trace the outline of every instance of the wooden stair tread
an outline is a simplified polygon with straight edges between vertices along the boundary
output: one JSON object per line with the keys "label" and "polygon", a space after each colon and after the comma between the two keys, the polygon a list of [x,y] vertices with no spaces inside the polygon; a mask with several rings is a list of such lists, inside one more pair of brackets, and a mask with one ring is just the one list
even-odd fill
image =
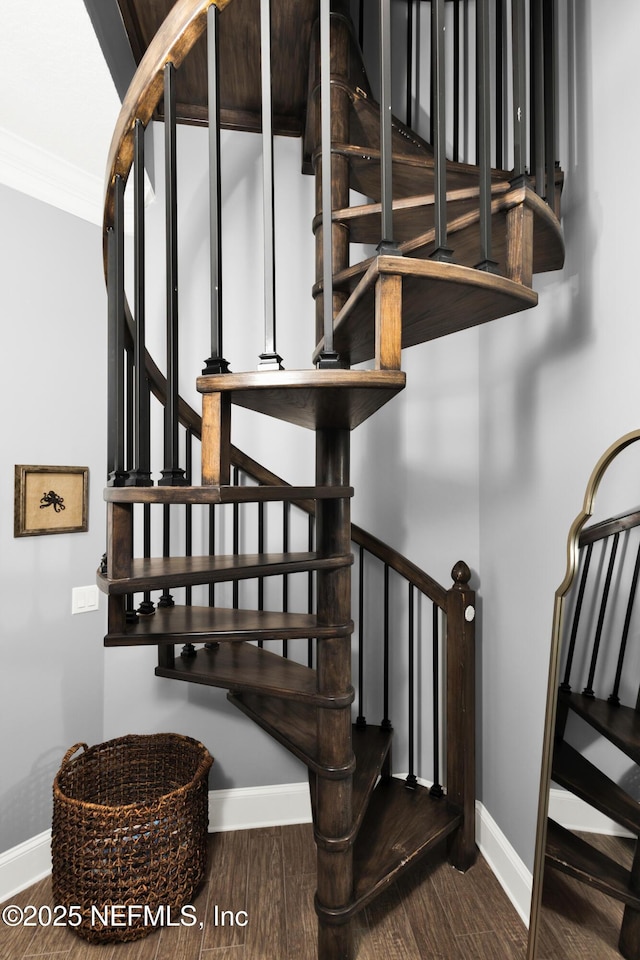
{"label": "wooden stair tread", "polygon": [[354,724],[352,734],[352,746],[356,761],[356,767],[353,777],[352,806],[353,812],[353,823],[351,835],[354,839],[360,831],[372,795],[391,745],[392,731],[369,725],[361,728]]}
{"label": "wooden stair tread", "polygon": [[[372,261],[366,280],[366,289],[360,289],[345,306],[336,320],[334,343],[336,350],[350,356],[351,363],[359,363],[375,356],[374,305],[375,281],[380,274],[400,275],[402,279],[402,348],[412,346],[533,307],[538,301],[537,292],[503,277],[455,264],[405,257],[379,256]],[[323,348],[320,343],[315,354]]]}
{"label": "wooden stair tread", "polygon": [[[317,692],[315,671],[295,661],[245,642],[230,644],[221,644],[212,650],[199,649],[193,657],[177,658],[174,667],[156,667],[156,676],[175,679],[233,690],[263,693],[269,696],[315,704],[327,704],[327,698],[320,697]],[[352,693],[340,700],[340,706],[348,705],[353,699]],[[332,703],[337,705],[335,698]]]}
{"label": "wooden stair tread", "polygon": [[621,750],[635,762],[640,764],[640,715],[632,708],[622,705],[614,705],[603,699],[587,697],[580,693],[567,694],[561,691],[559,695],[559,703],[564,703]]}
{"label": "wooden stair tread", "polygon": [[400,371],[339,370],[259,371],[202,376],[197,379],[197,389],[202,393],[230,392],[233,403],[309,429],[331,428],[340,429],[353,429],[363,422],[405,387],[405,374]]}
{"label": "wooden stair tread", "polygon": [[[507,250],[507,212],[522,203],[533,210],[533,274],[561,269],[564,263],[565,249],[560,223],[548,205],[538,197],[529,186],[509,190],[509,184],[499,182],[493,185],[491,254],[500,275],[506,275]],[[473,267],[482,260],[479,223],[479,192],[477,188],[449,191],[447,198],[447,246],[453,249],[453,257],[457,264]],[[417,196],[394,201],[394,234],[403,255],[425,259],[431,255],[435,247],[433,196]],[[380,204],[368,204],[335,211],[334,219],[348,226],[350,241],[377,244],[380,236]],[[362,274],[371,260],[350,268],[345,277],[351,285],[357,276]]]}
{"label": "wooden stair tread", "polygon": [[104,500],[110,502],[125,503],[194,504],[227,504],[251,502],[292,501],[328,499],[353,497],[353,487],[335,486],[291,486],[283,484],[269,486],[255,485],[191,486],[107,487],[104,491]]}
{"label": "wooden stair tread", "polygon": [[197,557],[139,558],[131,561],[130,576],[120,579],[111,579],[101,572],[97,572],[97,582],[101,589],[109,595],[119,595],[148,590],[236,580],[324,569],[334,569],[353,563],[352,555],[324,557],[315,552],[298,553],[225,555]]}
{"label": "wooden stair tread", "polygon": [[632,906],[636,909],[640,909],[640,895],[634,894],[630,888],[630,872],[605,854],[554,821],[550,819],[547,822],[547,839],[545,859],[547,865],[568,875],[607,895]]}
{"label": "wooden stair tread", "polygon": [[393,778],[381,780],[373,793],[354,847],[354,901],[347,910],[350,916],[368,904],[421,857],[451,834],[461,822],[461,814],[450,806],[445,797],[435,798],[431,796],[428,788],[419,785],[414,789],[408,789],[403,781]]}
{"label": "wooden stair tread", "polygon": [[565,741],[555,741],[552,770],[552,779],[560,785],[585,801],[633,833],[640,835],[640,805],[619,786]]}
{"label": "wooden stair tread", "polygon": [[168,608],[158,608],[151,616],[140,616],[136,622],[126,624],[123,633],[109,633],[105,638],[105,646],[125,646],[182,642],[227,641],[332,637],[350,634],[354,628],[352,623],[337,625],[320,623],[315,615],[307,614],[231,609],[224,608],[176,605]]}

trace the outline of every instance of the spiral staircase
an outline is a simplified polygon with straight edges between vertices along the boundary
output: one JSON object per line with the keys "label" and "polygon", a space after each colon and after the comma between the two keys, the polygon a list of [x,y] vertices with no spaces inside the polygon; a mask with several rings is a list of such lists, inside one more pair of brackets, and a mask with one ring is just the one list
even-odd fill
{"label": "spiral staircase", "polygon": [[[158,676],[226,688],[229,701],[308,766],[317,856],[318,954],[321,960],[346,960],[354,955],[350,919],[420,857],[437,847],[462,871],[474,861],[474,596],[466,563],[456,563],[448,590],[350,521],[350,434],[405,387],[400,350],[535,306],[532,274],[562,267],[563,243],[558,217],[562,177],[554,162],[531,177],[523,170],[445,159],[443,135],[428,143],[385,108],[385,69],[381,65],[382,109],[372,95],[348,3],[318,4],[317,0],[217,0],[181,0],[177,3],[118,0],[138,68],[118,121],[108,163],[104,240],[109,303],[109,480],[106,488],[108,548],[97,578],[109,601],[107,646],[157,645]],[[316,178],[315,350],[308,370],[284,370],[275,344],[274,318],[267,316],[265,341],[256,371],[231,373],[222,348],[220,188],[217,173],[220,127],[301,137],[303,173]],[[446,624],[440,702],[438,675],[434,683],[436,741],[445,743],[444,777],[396,779],[390,754],[394,733],[385,702],[380,726],[352,720],[352,541],[385,565],[425,595]],[[201,417],[182,400],[177,385],[178,310],[175,229],[175,125],[181,121],[209,124],[211,170],[212,352],[195,384],[203,399]],[[255,552],[243,554],[236,531],[230,552],[193,556],[190,538],[176,556],[169,527],[172,511],[204,508],[211,519],[226,505],[237,513],[249,503],[261,512],[271,504],[294,505],[315,520],[306,550],[267,551],[260,531]],[[167,238],[167,357],[164,375],[149,355],[145,336],[144,265],[144,130],[153,118],[165,123]],[[315,486],[290,486],[239,452],[231,440],[232,411],[239,406],[275,418],[316,433]],[[296,574],[309,576],[311,602],[307,612],[265,609],[263,583]],[[133,253],[135,280],[131,307],[125,295],[124,193],[127,180],[135,190]],[[163,405],[162,477],[153,484],[149,406],[153,396]],[[258,584],[257,608],[242,608],[237,585],[250,579]],[[200,441],[201,483],[193,483],[190,443]],[[214,598],[216,585],[233,584],[233,605],[221,607]],[[162,556],[152,556],[152,518],[161,518]],[[377,245],[371,256],[351,264],[351,244]],[[359,599],[359,663],[366,645],[366,612]],[[289,652],[305,639],[310,644],[307,665]],[[444,0],[433,0],[432,28],[444,14]],[[210,602],[194,604],[191,591],[205,586]],[[414,680],[410,679],[406,696],[413,710]],[[437,103],[439,70],[436,63],[433,85]],[[516,0],[512,19],[516,28],[521,8]],[[175,603],[175,590],[184,590],[185,603]],[[282,641],[284,656],[273,651],[274,640]],[[349,204],[356,191],[365,202]],[[240,468],[250,481],[238,482]]]}

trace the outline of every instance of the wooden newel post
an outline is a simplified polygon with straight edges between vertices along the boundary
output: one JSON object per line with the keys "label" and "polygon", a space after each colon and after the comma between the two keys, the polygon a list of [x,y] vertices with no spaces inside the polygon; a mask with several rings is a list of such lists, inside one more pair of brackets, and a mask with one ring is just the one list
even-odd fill
{"label": "wooden newel post", "polygon": [[468,585],[471,574],[466,562],[459,561],[452,570],[453,587],[448,591],[447,606],[447,794],[449,802],[463,813],[463,825],[452,837],[449,848],[449,862],[462,872],[472,865],[476,857],[475,832],[475,593]]}

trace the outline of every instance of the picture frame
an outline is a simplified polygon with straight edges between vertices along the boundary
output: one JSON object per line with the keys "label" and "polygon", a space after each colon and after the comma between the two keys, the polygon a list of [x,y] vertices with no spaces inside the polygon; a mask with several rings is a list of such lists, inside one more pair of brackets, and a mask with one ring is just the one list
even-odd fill
{"label": "picture frame", "polygon": [[17,464],[15,468],[14,517],[14,537],[38,536],[54,534],[84,532],[88,531],[88,466],[53,466]]}

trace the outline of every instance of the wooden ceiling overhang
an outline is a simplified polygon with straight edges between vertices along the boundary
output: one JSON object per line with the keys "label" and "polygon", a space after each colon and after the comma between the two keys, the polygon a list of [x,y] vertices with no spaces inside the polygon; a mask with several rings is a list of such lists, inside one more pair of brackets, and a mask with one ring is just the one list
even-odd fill
{"label": "wooden ceiling overhang", "polygon": [[[220,118],[222,127],[255,132],[261,130],[260,0],[232,0],[219,15]],[[300,136],[304,128],[309,78],[309,53],[314,23],[318,16],[318,0],[272,0],[272,85],[274,134]],[[204,35],[195,45],[177,75],[177,116],[181,122],[204,124],[208,122],[207,95],[207,43]],[[135,60],[139,64],[148,46],[174,4],[174,0],[117,0]],[[162,119],[162,102],[155,117]]]}

